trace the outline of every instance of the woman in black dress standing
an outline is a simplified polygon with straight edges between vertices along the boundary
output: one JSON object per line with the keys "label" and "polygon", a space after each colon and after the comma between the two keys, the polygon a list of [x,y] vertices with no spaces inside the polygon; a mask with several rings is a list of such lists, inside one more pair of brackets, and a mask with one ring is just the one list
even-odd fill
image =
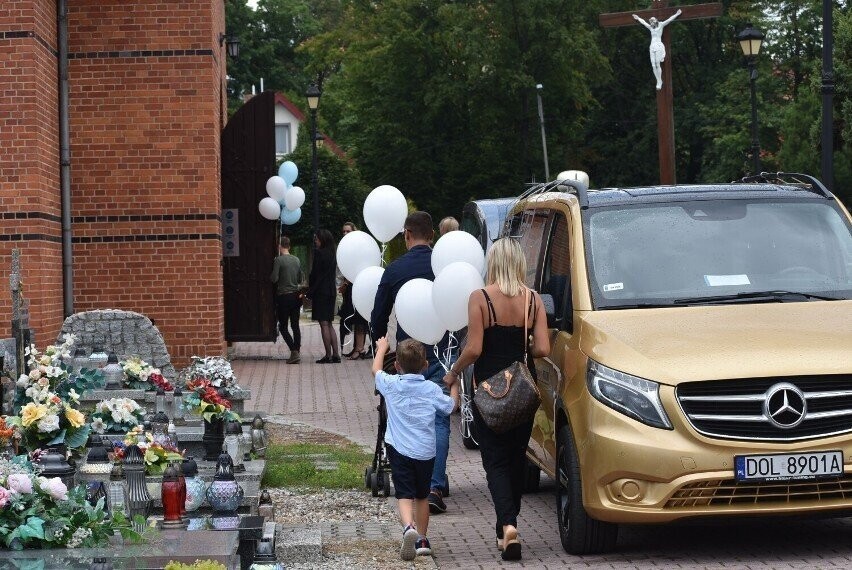
{"label": "woman in black dress standing", "polygon": [[326,229],[319,229],[314,237],[315,253],[311,271],[309,277],[309,286],[306,296],[312,300],[312,319],[319,322],[325,351],[325,356],[315,362],[319,363],[341,363],[339,352],[337,335],[332,325],[337,292],[336,287],[336,253],[335,243],[330,231]]}
{"label": "woman in black dress standing", "polygon": [[[496,241],[489,251],[485,288],[471,293],[469,300],[469,318],[467,342],[465,348],[443,380],[449,386],[458,380],[458,372],[474,362],[474,383],[484,381],[516,361],[523,362],[526,354],[528,367],[535,378],[533,358],[547,356],[550,351],[546,314],[540,297],[525,286],[526,263],[519,243],[511,238],[504,238]],[[488,428],[476,407],[472,405],[475,430],[490,493],[495,507],[497,546],[504,560],[517,560],[521,558],[521,545],[518,539],[517,522],[524,482],[526,449],[531,435],[533,420],[529,421],[499,435]],[[527,350],[530,335],[533,339]]]}

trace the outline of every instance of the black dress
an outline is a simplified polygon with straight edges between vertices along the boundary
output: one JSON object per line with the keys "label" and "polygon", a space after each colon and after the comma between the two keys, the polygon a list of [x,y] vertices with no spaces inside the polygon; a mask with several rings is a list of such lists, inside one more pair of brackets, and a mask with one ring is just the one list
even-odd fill
{"label": "black dress", "polygon": [[[533,420],[529,421],[501,434],[497,434],[488,428],[474,404],[472,408],[475,425],[475,436],[479,446],[489,488],[497,517],[495,529],[498,539],[503,537],[503,525],[517,526],[517,517],[520,510],[526,467],[526,450],[531,435]],[[500,325],[490,297],[483,289],[489,312],[489,326],[484,330],[481,354],[474,364],[474,378],[477,382],[485,380],[517,361],[523,362],[526,342],[524,327]],[[535,378],[535,369],[530,359],[528,367]],[[530,310],[534,305],[534,293],[530,298]]]}
{"label": "black dress", "polygon": [[309,285],[307,295],[312,300],[312,319],[316,321],[332,321],[334,317],[334,310],[336,302],[336,287],[335,283],[336,271],[336,263],[335,254],[332,248],[315,249],[313,264],[309,277]]}

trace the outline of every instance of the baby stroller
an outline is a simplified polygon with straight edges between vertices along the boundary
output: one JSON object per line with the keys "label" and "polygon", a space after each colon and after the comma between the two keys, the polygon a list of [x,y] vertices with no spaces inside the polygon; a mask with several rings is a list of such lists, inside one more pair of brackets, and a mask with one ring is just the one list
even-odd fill
{"label": "baby stroller", "polygon": [[[372,496],[377,497],[381,491],[384,497],[389,497],[391,490],[391,470],[384,443],[384,438],[387,426],[387,412],[383,396],[376,389],[375,393],[379,396],[379,403],[377,407],[379,421],[375,449],[372,464],[365,468],[365,486],[372,491]],[[395,353],[391,352],[385,355],[383,366],[383,370],[390,374],[396,373],[394,366],[395,358]]]}

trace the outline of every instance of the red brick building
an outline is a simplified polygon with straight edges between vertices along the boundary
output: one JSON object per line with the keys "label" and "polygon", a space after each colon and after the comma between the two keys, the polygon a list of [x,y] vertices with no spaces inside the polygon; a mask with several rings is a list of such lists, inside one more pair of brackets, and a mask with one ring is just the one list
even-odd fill
{"label": "red brick building", "polygon": [[[141,312],[156,322],[176,365],[183,365],[192,354],[222,354],[224,350],[220,201],[220,133],[227,115],[224,88],[226,50],[219,37],[224,31],[224,0],[67,0],[68,124],[70,135],[70,198],[73,312],[110,308]],[[64,319],[63,288],[63,244],[60,163],[59,0],[1,0],[0,13],[0,275],[8,277],[12,248],[20,248],[24,293],[30,302],[30,323],[41,345],[54,340]],[[0,285],[0,337],[8,336],[11,302],[8,285]]]}

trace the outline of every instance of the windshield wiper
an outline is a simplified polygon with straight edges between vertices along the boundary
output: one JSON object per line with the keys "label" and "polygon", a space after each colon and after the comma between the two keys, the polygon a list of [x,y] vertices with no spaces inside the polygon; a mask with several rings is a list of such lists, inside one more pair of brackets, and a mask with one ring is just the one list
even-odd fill
{"label": "windshield wiper", "polygon": [[603,306],[598,307],[601,310],[630,309],[645,308],[662,308],[675,306],[672,302],[661,303],[643,302],[641,303],[636,303],[615,305]]}
{"label": "windshield wiper", "polygon": [[730,302],[793,302],[807,300],[825,300],[830,301],[841,300],[841,298],[808,293],[779,290],[773,290],[771,291],[749,292],[743,292],[734,294],[714,296],[685,298],[677,299],[673,301],[676,304],[708,304]]}

